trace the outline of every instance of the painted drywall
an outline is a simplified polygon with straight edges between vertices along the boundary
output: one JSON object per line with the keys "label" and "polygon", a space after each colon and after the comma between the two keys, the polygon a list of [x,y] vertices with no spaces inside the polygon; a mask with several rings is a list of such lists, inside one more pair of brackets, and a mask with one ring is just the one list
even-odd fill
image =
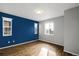
{"label": "painted drywall", "polygon": [[65,13],[64,26],[64,50],[73,54],[79,55],[79,7],[76,7],[65,11],[64,13]]}
{"label": "painted drywall", "polygon": [[[39,38],[39,28],[38,30],[38,34],[34,34],[34,23],[38,23],[39,24],[39,22],[28,19],[17,16],[12,15],[1,12],[0,13],[0,49],[2,47],[9,46],[15,44],[17,44],[30,41],[35,40]],[[14,19],[12,21],[12,36],[4,37],[3,38],[2,29],[2,17],[6,17]],[[8,43],[9,40],[11,43]],[[15,41],[14,43],[12,42]],[[38,25],[38,26],[39,26],[40,25]]]}
{"label": "painted drywall", "polygon": [[[41,21],[39,24],[39,36],[40,40],[46,41],[52,43],[64,46],[64,16],[60,16],[60,17],[48,19],[49,20]],[[54,24],[54,34],[52,35],[45,35],[44,32],[45,29],[43,28],[45,28],[44,25],[46,22],[53,22]]]}

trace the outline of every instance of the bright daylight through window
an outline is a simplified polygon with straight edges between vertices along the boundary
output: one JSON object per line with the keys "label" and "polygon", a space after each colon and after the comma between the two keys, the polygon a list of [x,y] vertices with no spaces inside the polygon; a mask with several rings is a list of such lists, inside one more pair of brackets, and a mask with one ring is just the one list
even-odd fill
{"label": "bright daylight through window", "polygon": [[49,23],[45,23],[45,35],[52,35],[54,31],[54,23],[52,22],[47,22]]}

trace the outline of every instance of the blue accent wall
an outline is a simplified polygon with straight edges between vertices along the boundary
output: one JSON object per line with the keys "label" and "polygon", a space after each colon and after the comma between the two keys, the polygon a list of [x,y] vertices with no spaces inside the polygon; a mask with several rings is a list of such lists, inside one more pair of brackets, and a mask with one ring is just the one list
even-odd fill
{"label": "blue accent wall", "polygon": [[[39,22],[28,19],[17,16],[5,13],[1,12],[0,13],[0,48],[3,47],[9,46],[15,44],[17,44],[30,41],[35,40],[37,40],[39,37],[39,25],[38,26],[38,34],[34,34],[34,23],[38,23],[38,24],[40,23]],[[2,30],[2,17],[6,17],[14,19],[12,21],[12,36],[3,37]],[[15,40],[15,43],[13,43],[13,40]],[[11,43],[8,43],[9,40]]]}

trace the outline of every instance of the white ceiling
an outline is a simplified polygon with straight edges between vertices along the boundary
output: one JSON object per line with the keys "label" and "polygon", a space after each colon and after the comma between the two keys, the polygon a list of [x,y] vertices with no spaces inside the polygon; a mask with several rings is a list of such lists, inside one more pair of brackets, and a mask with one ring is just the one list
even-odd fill
{"label": "white ceiling", "polygon": [[[42,21],[48,19],[48,18],[52,18],[64,15],[64,10],[66,10],[73,7],[79,6],[79,4],[75,3],[16,3],[18,4],[12,3],[7,3],[9,4],[5,3],[1,3],[3,4],[0,4],[0,11],[11,14],[19,16],[30,19],[38,21]],[[40,10],[38,11],[42,10],[42,13],[40,14],[36,14],[35,10]]]}

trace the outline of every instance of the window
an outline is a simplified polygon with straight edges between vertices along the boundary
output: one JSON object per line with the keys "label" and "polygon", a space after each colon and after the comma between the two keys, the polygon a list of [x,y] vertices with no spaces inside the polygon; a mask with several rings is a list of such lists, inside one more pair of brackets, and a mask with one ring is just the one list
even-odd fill
{"label": "window", "polygon": [[2,16],[3,24],[3,36],[12,36],[12,19],[11,18],[3,17]]}
{"label": "window", "polygon": [[52,22],[47,22],[49,23],[45,23],[45,35],[49,35],[53,34],[54,30],[54,23]]}
{"label": "window", "polygon": [[34,34],[37,34],[38,28],[38,24],[36,23],[34,23]]}

